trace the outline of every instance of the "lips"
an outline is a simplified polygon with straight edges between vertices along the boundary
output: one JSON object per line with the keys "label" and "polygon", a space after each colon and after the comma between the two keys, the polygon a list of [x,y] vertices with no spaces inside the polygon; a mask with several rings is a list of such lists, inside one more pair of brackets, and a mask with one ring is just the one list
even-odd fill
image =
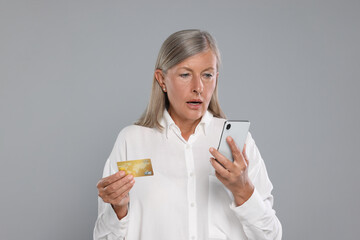
{"label": "lips", "polygon": [[191,99],[191,100],[186,102],[189,109],[193,110],[198,111],[202,108],[202,102],[203,104],[202,100],[198,99]]}
{"label": "lips", "polygon": [[192,100],[185,102],[188,104],[194,105],[198,105],[202,104],[202,101],[199,99],[190,99]]}

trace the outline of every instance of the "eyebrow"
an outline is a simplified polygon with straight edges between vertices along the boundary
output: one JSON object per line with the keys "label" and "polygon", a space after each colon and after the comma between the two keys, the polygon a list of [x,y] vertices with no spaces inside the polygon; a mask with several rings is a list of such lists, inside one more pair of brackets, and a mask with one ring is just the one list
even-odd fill
{"label": "eyebrow", "polygon": [[[180,67],[180,69],[184,69],[190,71],[194,71],[190,68],[186,67]],[[216,70],[212,67],[208,67],[210,68],[207,68],[201,71],[214,70]]]}

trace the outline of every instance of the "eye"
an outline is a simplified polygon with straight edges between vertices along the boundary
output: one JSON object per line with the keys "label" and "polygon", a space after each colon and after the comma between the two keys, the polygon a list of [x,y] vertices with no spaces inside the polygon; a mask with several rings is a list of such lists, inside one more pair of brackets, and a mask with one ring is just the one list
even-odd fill
{"label": "eye", "polygon": [[189,77],[191,75],[188,73],[183,73],[179,75],[180,77],[185,78]]}
{"label": "eye", "polygon": [[204,73],[203,76],[204,79],[212,79],[214,75],[211,73]]}

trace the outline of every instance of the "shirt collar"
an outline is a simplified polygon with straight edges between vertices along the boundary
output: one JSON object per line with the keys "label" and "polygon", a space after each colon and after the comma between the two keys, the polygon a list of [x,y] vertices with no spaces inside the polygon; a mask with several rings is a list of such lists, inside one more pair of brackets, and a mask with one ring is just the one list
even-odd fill
{"label": "shirt collar", "polygon": [[[160,122],[160,123],[164,128],[166,137],[168,138],[168,135],[171,128],[175,128],[178,129],[179,132],[180,130],[175,123],[168,112],[166,108],[163,113],[163,116]],[[196,133],[200,130],[198,129],[202,129],[205,135],[206,135],[209,130],[208,129],[208,128],[213,117],[213,115],[208,111],[207,110],[201,119],[195,130],[195,134]]]}

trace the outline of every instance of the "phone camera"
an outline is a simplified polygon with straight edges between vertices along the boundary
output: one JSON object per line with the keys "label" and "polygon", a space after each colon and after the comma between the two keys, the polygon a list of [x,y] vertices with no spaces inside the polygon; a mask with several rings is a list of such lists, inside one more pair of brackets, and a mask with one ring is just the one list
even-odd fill
{"label": "phone camera", "polygon": [[228,130],[231,128],[231,124],[228,124],[226,127],[227,131]]}

